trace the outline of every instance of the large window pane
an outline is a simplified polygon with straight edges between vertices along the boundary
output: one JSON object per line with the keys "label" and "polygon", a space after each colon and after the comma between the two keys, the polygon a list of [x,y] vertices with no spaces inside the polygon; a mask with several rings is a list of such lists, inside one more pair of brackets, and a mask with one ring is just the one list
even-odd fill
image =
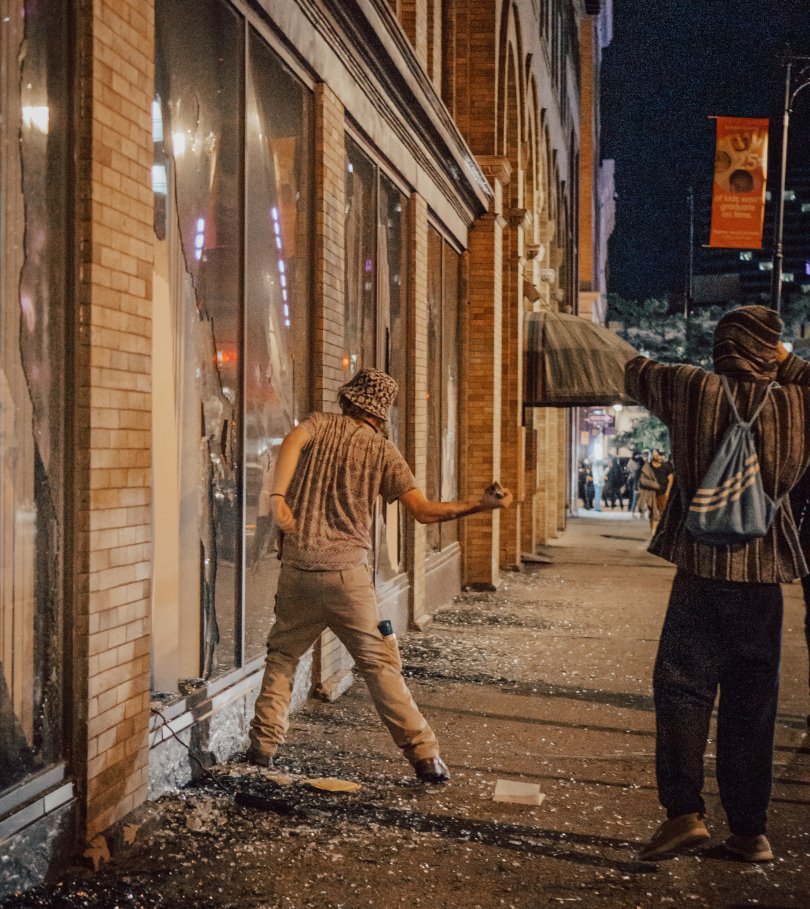
{"label": "large window pane", "polygon": [[311,95],[289,74],[259,36],[250,31],[246,121],[247,181],[245,383],[245,547],[248,572],[245,581],[246,659],[262,654],[272,618],[279,564],[269,508],[270,484],[281,440],[309,410],[309,321],[311,229]]}
{"label": "large window pane", "polygon": [[62,758],[62,718],[63,673],[61,579],[63,492],[64,295],[66,284],[66,195],[68,160],[66,9],[58,0],[6,3],[0,27],[0,585],[0,791]]}
{"label": "large window pane", "polygon": [[[443,258],[442,352],[441,409],[441,496],[443,500],[454,500],[458,498],[458,459],[459,343],[458,328],[459,312],[460,255],[445,242]],[[441,524],[441,535],[442,547],[458,539],[458,521]]]}
{"label": "large window pane", "polygon": [[[427,387],[427,427],[428,439],[434,442],[427,445],[426,462],[426,496],[431,499],[439,499],[441,495],[441,472],[442,452],[438,440],[442,439],[441,381],[442,377],[442,311],[443,289],[442,256],[442,237],[430,226],[428,236]],[[441,528],[439,524],[427,525],[426,531],[428,547],[435,551],[441,549]]]}
{"label": "large window pane", "polygon": [[376,173],[373,164],[347,136],[345,160],[345,306],[343,372],[347,381],[361,366],[377,366],[376,304],[376,236],[377,232]]}
{"label": "large window pane", "polygon": [[[156,89],[165,163],[165,185],[171,189],[166,202],[166,250],[158,250],[158,263],[165,254],[166,295],[176,328],[171,386],[177,396],[175,445],[177,478],[175,507],[179,524],[177,559],[184,563],[190,552],[198,552],[199,583],[181,587],[180,597],[198,594],[202,602],[202,663],[199,670],[205,678],[233,667],[241,657],[239,590],[241,567],[240,433],[237,424],[241,404],[242,248],[242,22],[225,3],[159,0],[156,5]],[[156,379],[162,370],[159,362],[154,369]]]}
{"label": "large window pane", "polygon": [[[427,382],[428,395],[427,404],[428,437],[438,442],[428,446],[426,468],[426,494],[431,498],[453,500],[458,498],[458,353],[458,321],[460,257],[434,228],[430,228],[428,239],[428,312],[427,331],[428,349]],[[428,546],[435,552],[458,540],[457,522],[449,522],[441,525],[429,525],[427,529]]]}
{"label": "large window pane", "polygon": [[[406,443],[407,348],[406,302],[407,298],[407,198],[385,175],[379,174],[379,207],[377,273],[379,289],[379,318],[378,333],[384,350],[384,361],[379,364],[399,383],[399,395],[390,412],[390,438],[403,451]],[[378,526],[376,566],[378,580],[383,581],[398,574],[402,569],[404,540],[402,535],[400,505],[395,503],[391,505],[382,505]]]}

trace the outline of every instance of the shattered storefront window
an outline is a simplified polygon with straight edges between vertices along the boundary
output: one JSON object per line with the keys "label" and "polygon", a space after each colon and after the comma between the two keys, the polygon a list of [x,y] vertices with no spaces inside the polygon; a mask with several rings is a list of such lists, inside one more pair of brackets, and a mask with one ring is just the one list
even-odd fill
{"label": "shattered storefront window", "polygon": [[[440,440],[440,444],[428,445],[427,462],[427,496],[450,501],[458,498],[457,462],[458,458],[458,321],[460,256],[431,226],[428,241],[428,389],[427,410],[429,438]],[[437,552],[458,539],[458,521],[436,525],[428,525],[427,538],[430,549]]]}
{"label": "shattered storefront window", "polygon": [[377,292],[376,246],[378,223],[375,215],[377,183],[375,166],[347,135],[345,143],[345,288],[343,373],[345,382],[363,366],[377,365]]}
{"label": "shattered storefront window", "polygon": [[273,52],[255,32],[250,31],[246,118],[247,244],[245,335],[245,548],[247,571],[245,579],[245,646],[247,660],[262,654],[271,622],[279,569],[278,543],[270,514],[270,491],[276,459],[283,438],[309,411],[309,328],[312,141],[310,93],[287,72]]}
{"label": "shattered storefront window", "polygon": [[[407,198],[385,175],[379,174],[378,264],[379,332],[383,344],[384,356],[383,368],[399,383],[399,394],[390,411],[390,438],[401,451],[405,451],[406,440],[407,342],[406,308],[407,300]],[[380,511],[377,523],[376,548],[376,576],[379,581],[384,581],[399,574],[403,570],[404,550],[401,507],[397,501],[389,505],[380,501]]]}
{"label": "shattered storefront window", "polygon": [[240,447],[239,436],[242,294],[242,145],[241,138],[243,30],[238,16],[221,3],[162,2],[156,4],[156,107],[152,123],[160,122],[153,186],[157,197],[166,188],[165,220],[156,233],[166,247],[157,251],[156,261],[165,268],[166,296],[173,331],[172,364],[156,363],[154,380],[160,391],[164,375],[174,393],[174,465],[166,455],[165,469],[176,471],[174,519],[178,534],[175,565],[164,566],[169,585],[173,568],[180,576],[178,603],[156,601],[156,622],[179,607],[181,616],[191,616],[191,599],[202,605],[202,623],[194,654],[185,653],[184,635],[194,636],[194,626],[185,626],[177,643],[179,667],[201,665],[197,672],[206,678],[234,667],[240,659],[241,614],[238,606],[241,575]]}
{"label": "shattered storefront window", "polygon": [[154,452],[155,524],[154,606],[155,688],[173,691],[178,679],[221,675],[261,653],[271,621],[277,570],[276,539],[263,504],[280,442],[308,410],[312,117],[310,94],[288,73],[266,43],[226,3],[159,0],[156,6],[156,97],[153,107],[155,230]]}
{"label": "shattered storefront window", "polygon": [[63,752],[63,624],[61,591],[63,544],[64,289],[66,284],[67,97],[66,14],[58,0],[5,3],[0,30],[0,579],[0,791],[61,760]]}

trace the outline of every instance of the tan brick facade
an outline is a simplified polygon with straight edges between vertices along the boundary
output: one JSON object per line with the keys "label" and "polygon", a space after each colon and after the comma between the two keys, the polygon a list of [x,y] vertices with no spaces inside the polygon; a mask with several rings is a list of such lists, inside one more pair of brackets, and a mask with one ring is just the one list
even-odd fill
{"label": "tan brick facade", "polygon": [[86,836],[104,829],[144,801],[148,789],[147,724],[149,705],[151,525],[150,496],[151,355],[152,197],[150,186],[154,24],[151,5],[135,1],[110,3],[84,3],[81,34],[81,170],[79,178],[81,257],[79,289],[77,484],[87,486],[78,496],[76,553],[87,569],[78,574],[75,605],[78,627],[87,630],[85,665],[76,674],[87,685],[76,704],[78,717],[86,716],[86,728],[78,733],[79,752],[86,762]]}
{"label": "tan brick facade", "polygon": [[[408,408],[407,457],[414,470],[414,475],[420,488],[425,489],[427,437],[427,280],[428,236],[427,203],[417,193],[411,197],[409,225],[411,254],[408,317],[408,368],[411,381],[408,388]],[[406,559],[410,582],[409,618],[412,625],[418,628],[425,622],[425,571],[426,537],[425,527],[410,519],[406,519]]]}
{"label": "tan brick facade", "polygon": [[[391,0],[401,30],[386,11],[366,27],[388,29],[377,47],[388,57],[376,61],[344,22],[345,3],[325,0],[346,42],[324,54],[334,37],[325,19],[312,41],[288,45],[313,25],[297,0],[267,6],[275,27],[245,18],[312,95],[313,143],[311,259],[310,364],[295,364],[309,377],[314,408],[335,411],[337,389],[345,379],[346,213],[346,135],[351,131],[373,165],[402,195],[405,217],[406,454],[421,487],[427,482],[428,426],[429,224],[464,265],[459,307],[458,493],[475,499],[494,478],[513,488],[517,501],[511,512],[478,514],[459,523],[459,544],[431,553],[424,526],[404,521],[404,561],[386,593],[391,607],[407,610],[405,627],[424,629],[437,602],[425,602],[431,556],[452,561],[453,584],[497,586],[501,569],[520,567],[521,554],[554,537],[564,527],[570,426],[565,411],[523,413],[523,315],[535,307],[557,308],[572,298],[574,253],[562,186],[570,185],[576,152],[560,95],[572,86],[551,88],[533,1]],[[74,511],[67,550],[76,566],[69,603],[73,689],[66,774],[78,787],[83,839],[105,830],[147,799],[151,758],[158,791],[187,781],[189,757],[163,726],[173,722],[189,743],[210,734],[194,718],[228,709],[233,736],[220,756],[237,751],[252,709],[261,661],[255,650],[215,679],[192,679],[192,697],[179,685],[172,712],[150,722],[150,637],[152,626],[152,316],[156,197],[152,169],[159,140],[152,135],[155,55],[155,0],[81,0],[77,6],[76,217],[77,256],[74,396]],[[315,646],[311,676],[299,678],[298,690],[336,697],[351,680],[352,660],[329,632]],[[184,771],[168,774],[159,748],[175,747]],[[191,646],[182,672],[202,672]],[[249,4],[234,0],[232,14],[249,17]],[[161,609],[182,608],[169,596],[161,600]],[[257,517],[240,515],[240,533]],[[239,544],[230,564],[241,571]],[[365,16],[360,3],[351,15]]]}

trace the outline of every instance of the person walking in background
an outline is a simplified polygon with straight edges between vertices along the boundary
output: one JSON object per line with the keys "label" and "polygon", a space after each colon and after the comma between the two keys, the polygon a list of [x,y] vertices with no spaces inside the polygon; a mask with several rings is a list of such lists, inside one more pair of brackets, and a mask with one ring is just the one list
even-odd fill
{"label": "person walking in background", "polygon": [[377,369],[363,369],[338,391],[342,415],[313,413],[286,436],[279,451],[269,495],[274,522],[283,534],[275,620],[268,638],[264,675],[250,727],[247,762],[264,767],[271,766],[277,749],[284,739],[294,676],[299,660],[326,627],[331,629],[348,650],[365,680],[379,715],[421,781],[438,783],[449,779],[449,770],[440,757],[436,737],[414,702],[404,681],[395,639],[379,628],[378,607],[368,561],[375,508],[379,495],[389,504],[398,500],[419,523],[437,523],[510,506],[512,494],[493,483],[477,501],[439,502],[428,500],[420,490],[406,461],[384,433],[389,411],[399,392],[395,380]]}
{"label": "person walking in background", "polygon": [[637,506],[639,516],[643,518],[647,514],[649,519],[651,536],[655,531],[659,515],[657,508],[657,500],[659,489],[659,482],[651,466],[650,453],[645,451],[645,457],[639,472]]}
{"label": "person walking in background", "polygon": [[584,461],[584,506],[586,510],[591,510],[594,506],[594,498],[595,492],[593,474],[593,466],[591,460],[586,458]]}
{"label": "person walking in background", "polygon": [[626,491],[629,499],[628,510],[632,518],[636,516],[636,507],[638,496],[638,484],[640,471],[643,463],[639,450],[634,450],[625,467],[626,479]]}
{"label": "person walking in background", "polygon": [[623,508],[623,496],[626,479],[625,472],[620,463],[618,457],[612,456],[606,473],[605,494],[605,498],[611,509],[615,508],[617,500],[620,508]]}
{"label": "person walking in background", "polygon": [[592,467],[595,510],[602,511],[602,503],[604,487],[605,469],[604,462],[600,459],[594,461]]}
{"label": "person walking in background", "polygon": [[671,463],[664,459],[659,449],[652,449],[649,467],[657,483],[657,489],[655,493],[655,505],[656,517],[651,519],[651,533],[655,533],[660,516],[666,507],[668,502],[674,478],[674,473]]}
{"label": "person walking in background", "polygon": [[[773,745],[778,694],[782,614],[781,585],[808,573],[787,494],[810,466],[810,365],[788,353],[779,341],[783,324],[775,312],[762,306],[746,306],[727,313],[717,324],[714,339],[714,374],[690,365],[662,365],[639,355],[628,362],[625,373],[627,393],[663,421],[669,429],[679,492],[669,501],[649,550],[675,564],[677,568],[659,644],[653,681],[656,716],[656,773],[660,800],[668,817],[639,854],[645,860],[709,840],[703,797],[704,755],[714,702],[719,690],[716,769],[720,796],[731,829],[725,848],[744,861],[759,862],[774,858],[767,836],[767,818],[772,782]],[[733,546],[703,544],[691,536],[684,526],[689,504],[735,416],[721,379],[726,379],[737,411],[746,419],[765,401],[753,428],[765,493],[781,505],[764,537]]]}

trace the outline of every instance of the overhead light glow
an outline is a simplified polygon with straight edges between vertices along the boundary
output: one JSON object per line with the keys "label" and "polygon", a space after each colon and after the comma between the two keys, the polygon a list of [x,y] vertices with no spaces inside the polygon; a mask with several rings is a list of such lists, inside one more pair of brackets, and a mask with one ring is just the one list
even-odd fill
{"label": "overhead light glow", "polygon": [[22,106],[22,118],[24,127],[29,128],[33,128],[46,136],[49,130],[49,108],[46,104],[45,106]]}

